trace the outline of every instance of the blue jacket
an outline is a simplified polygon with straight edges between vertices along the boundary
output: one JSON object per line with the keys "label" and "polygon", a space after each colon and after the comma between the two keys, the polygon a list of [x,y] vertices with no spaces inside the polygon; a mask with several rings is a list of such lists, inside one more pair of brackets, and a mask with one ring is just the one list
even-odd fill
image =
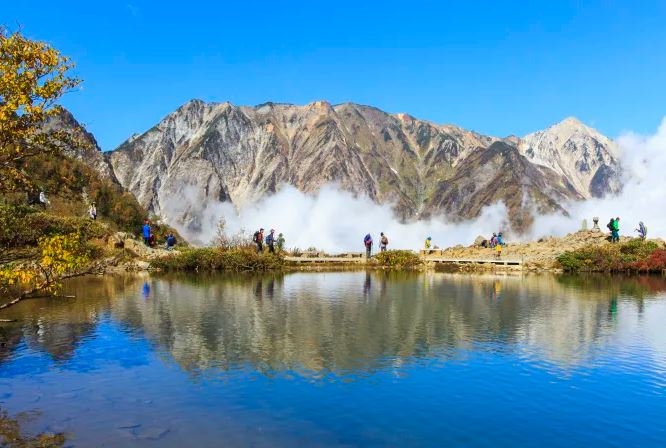
{"label": "blue jacket", "polygon": [[145,238],[149,238],[151,234],[151,229],[149,224],[144,224],[142,228],[143,230],[143,237]]}

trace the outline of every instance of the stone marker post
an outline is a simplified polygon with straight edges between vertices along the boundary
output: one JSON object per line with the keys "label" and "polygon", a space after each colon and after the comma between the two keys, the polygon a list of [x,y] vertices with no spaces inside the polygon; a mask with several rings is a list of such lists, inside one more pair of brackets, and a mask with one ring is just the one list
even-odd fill
{"label": "stone marker post", "polygon": [[593,226],[592,231],[598,232],[602,231],[601,230],[598,224],[599,218],[600,217],[593,217],[593,221],[594,225]]}

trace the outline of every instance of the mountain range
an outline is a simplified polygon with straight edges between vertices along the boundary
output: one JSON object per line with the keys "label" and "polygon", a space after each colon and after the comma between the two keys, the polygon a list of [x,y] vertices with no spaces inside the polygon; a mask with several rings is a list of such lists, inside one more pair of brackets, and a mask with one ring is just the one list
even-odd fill
{"label": "mountain range", "polygon": [[91,164],[105,176],[114,179],[135,195],[141,204],[173,225],[195,232],[201,228],[202,206],[225,201],[239,207],[274,193],[287,183],[306,193],[313,193],[329,183],[356,195],[364,195],[381,204],[390,204],[399,218],[406,221],[443,215],[452,221],[477,217],[483,207],[502,200],[507,206],[512,227],[516,230],[527,229],[535,213],[565,212],[569,203],[616,192],[621,188],[618,149],[614,142],[574,118],[568,118],[544,130],[521,137],[511,136],[503,138],[487,136],[452,125],[439,125],[404,114],[390,114],[373,107],[349,103],[332,105],[322,100],[303,106],[269,103],[253,107],[193,100],[183,105],[141,135],[134,135],[114,150],[90,158]]}

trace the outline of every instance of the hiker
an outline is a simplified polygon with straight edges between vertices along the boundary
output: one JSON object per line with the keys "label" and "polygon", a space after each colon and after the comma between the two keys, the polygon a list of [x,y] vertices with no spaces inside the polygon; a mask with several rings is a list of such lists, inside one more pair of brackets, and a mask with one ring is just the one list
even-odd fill
{"label": "hiker", "polygon": [[50,202],[45,195],[44,191],[42,190],[40,190],[39,197],[39,203],[43,206],[41,207],[46,208],[48,204],[49,206],[50,204]]}
{"label": "hiker", "polygon": [[89,216],[92,220],[96,220],[97,212],[96,206],[95,202],[92,202],[88,210]]}
{"label": "hiker", "polygon": [[373,242],[372,238],[370,234],[367,234],[364,239],[363,241],[366,249],[366,258],[370,258],[372,251],[372,246]]}
{"label": "hiker", "polygon": [[278,252],[282,252],[285,243],[285,239],[283,235],[283,233],[279,233],[276,242],[278,250]]}
{"label": "hiker", "polygon": [[150,246],[151,232],[151,228],[150,223],[148,219],[145,219],[142,228],[142,232],[144,240],[144,244],[147,246]]}
{"label": "hiker", "polygon": [[647,228],[641,220],[639,223],[639,227],[634,231],[637,231],[639,235],[639,238],[644,239],[642,240],[646,239],[647,232]]}
{"label": "hiker", "polygon": [[274,244],[275,242],[275,238],[274,234],[275,230],[271,229],[269,234],[266,236],[265,241],[268,247],[269,251],[269,253],[275,254]]}
{"label": "hiker", "polygon": [[253,241],[257,246],[257,253],[262,253],[263,251],[263,238],[264,228],[259,228],[261,229],[255,232],[253,237]]}
{"label": "hiker", "polygon": [[620,219],[621,218],[617,217],[614,221],[612,233],[612,241],[617,242],[619,242],[619,223]]}
{"label": "hiker", "polygon": [[170,232],[167,236],[164,248],[167,250],[173,250],[174,247],[176,243],[176,239],[172,232]]}
{"label": "hiker", "polygon": [[606,226],[610,231],[611,233],[610,237],[610,241],[613,242],[615,241],[615,218],[611,217],[610,220]]}
{"label": "hiker", "polygon": [[388,240],[387,236],[382,232],[380,232],[380,250],[381,252],[385,252],[387,250]]}
{"label": "hiker", "polygon": [[494,232],[490,240],[490,248],[494,248],[498,243],[497,234],[495,233]]}
{"label": "hiker", "polygon": [[429,249],[431,248],[431,244],[432,240],[431,236],[428,236],[425,241],[424,245],[425,249]]}
{"label": "hiker", "polygon": [[499,243],[495,246],[495,254],[497,259],[501,258],[502,249],[502,245],[503,244]]}
{"label": "hiker", "polygon": [[500,231],[497,235],[496,240],[496,244],[500,246],[502,246],[504,244],[503,241],[502,233]]}

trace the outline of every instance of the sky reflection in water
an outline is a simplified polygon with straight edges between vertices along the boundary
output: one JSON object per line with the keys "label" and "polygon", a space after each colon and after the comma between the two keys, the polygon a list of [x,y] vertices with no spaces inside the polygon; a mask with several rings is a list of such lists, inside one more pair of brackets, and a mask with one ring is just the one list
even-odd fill
{"label": "sky reflection in water", "polygon": [[256,446],[382,446],[621,445],[666,446],[663,418],[666,413],[666,283],[662,278],[465,276],[441,274],[368,273],[360,272],[254,276],[81,279],[68,283],[65,290],[79,299],[31,300],[9,309],[3,316],[20,322],[0,326],[0,405],[11,413],[39,410],[39,417],[25,423],[29,431],[67,431],[70,444],[81,446],[199,445]]}

